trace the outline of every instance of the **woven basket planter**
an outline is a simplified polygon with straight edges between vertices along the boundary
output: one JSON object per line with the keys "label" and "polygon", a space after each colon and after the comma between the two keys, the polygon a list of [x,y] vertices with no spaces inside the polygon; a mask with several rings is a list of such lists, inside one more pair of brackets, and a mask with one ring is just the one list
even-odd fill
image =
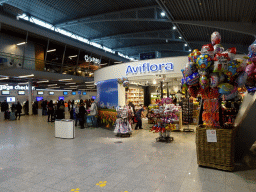
{"label": "woven basket planter", "polygon": [[[214,168],[229,171],[233,171],[234,169],[234,145],[235,135],[236,131],[233,129],[224,129],[208,128],[200,127],[201,126],[197,127],[196,136],[197,161],[198,165]],[[206,130],[208,129],[212,129],[216,130],[217,138],[217,143],[207,142],[207,135]]]}

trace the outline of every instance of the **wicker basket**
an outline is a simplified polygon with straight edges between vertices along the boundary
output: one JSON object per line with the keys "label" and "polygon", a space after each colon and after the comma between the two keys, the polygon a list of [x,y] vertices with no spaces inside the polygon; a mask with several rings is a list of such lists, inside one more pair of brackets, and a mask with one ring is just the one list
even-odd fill
{"label": "wicker basket", "polygon": [[[197,160],[198,165],[214,168],[229,171],[233,171],[234,169],[234,150],[235,130],[233,129],[216,129],[217,139],[216,143],[207,142],[206,128],[202,127],[198,126],[200,127],[197,127],[196,138]],[[216,128],[208,128],[209,129],[214,129]]]}

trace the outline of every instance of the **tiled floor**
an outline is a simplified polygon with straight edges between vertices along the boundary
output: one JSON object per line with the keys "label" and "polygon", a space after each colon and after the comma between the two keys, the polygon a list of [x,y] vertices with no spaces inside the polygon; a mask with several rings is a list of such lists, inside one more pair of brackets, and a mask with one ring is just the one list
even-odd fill
{"label": "tiled floor", "polygon": [[[155,139],[158,135],[145,130],[134,131],[133,136],[129,138],[119,138],[115,137],[114,133],[105,129],[80,129],[76,128],[76,139],[59,139],[54,137],[54,123],[47,123],[47,117],[27,116],[18,121],[8,121],[0,122],[0,191],[3,192],[39,192],[43,191],[48,192],[70,191],[89,192],[122,192],[126,191],[131,192],[149,192],[153,191],[170,192],[198,192],[202,191],[209,192],[232,192],[239,191],[243,192],[252,191],[256,191],[256,170],[242,171],[232,173],[198,167],[196,161],[195,138],[195,133],[189,133],[177,132],[171,133],[175,140],[171,143],[156,143]],[[121,140],[124,143],[114,143]]]}

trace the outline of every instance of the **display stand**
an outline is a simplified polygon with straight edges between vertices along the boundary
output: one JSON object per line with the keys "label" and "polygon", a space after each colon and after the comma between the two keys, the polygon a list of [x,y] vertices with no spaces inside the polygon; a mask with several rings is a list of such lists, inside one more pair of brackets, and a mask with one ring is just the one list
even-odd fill
{"label": "display stand", "polygon": [[[194,122],[193,121],[193,102],[190,102],[190,101],[189,97],[185,97],[187,98],[183,99],[183,104],[182,108],[183,116],[182,114],[183,120],[183,126],[186,125],[188,126],[185,128],[183,128],[183,132],[194,132],[194,129],[189,128],[190,123]],[[192,107],[191,105],[192,103]]]}
{"label": "display stand", "polygon": [[[176,128],[177,129],[171,130],[174,132],[181,132],[182,126],[182,111],[179,112],[179,118],[177,126],[178,125]],[[174,122],[175,122],[175,121],[174,120]]]}
{"label": "display stand", "polygon": [[114,133],[116,133],[118,137],[130,137],[132,134],[132,128],[131,123],[132,119],[132,115],[131,111],[128,106],[126,108],[126,106],[124,107],[117,107],[116,112],[117,110],[117,119],[115,123],[115,128]]}
{"label": "display stand", "polygon": [[72,140],[75,136],[75,121],[70,119],[66,120],[67,119],[64,119],[60,120],[56,120],[55,123],[55,137],[60,138],[72,138]]}

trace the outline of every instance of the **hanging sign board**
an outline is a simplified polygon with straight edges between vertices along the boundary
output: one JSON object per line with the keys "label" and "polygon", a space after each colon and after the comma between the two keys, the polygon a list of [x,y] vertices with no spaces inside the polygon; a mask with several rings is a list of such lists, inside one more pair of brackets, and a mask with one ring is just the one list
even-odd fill
{"label": "hanging sign board", "polygon": [[[0,86],[0,90],[28,90],[29,87],[27,86],[28,85],[24,86],[17,85],[15,86],[1,85]],[[35,88],[36,87],[32,86],[32,90],[35,90]]]}
{"label": "hanging sign board", "polygon": [[217,142],[216,130],[206,130],[207,136],[207,142]]}

